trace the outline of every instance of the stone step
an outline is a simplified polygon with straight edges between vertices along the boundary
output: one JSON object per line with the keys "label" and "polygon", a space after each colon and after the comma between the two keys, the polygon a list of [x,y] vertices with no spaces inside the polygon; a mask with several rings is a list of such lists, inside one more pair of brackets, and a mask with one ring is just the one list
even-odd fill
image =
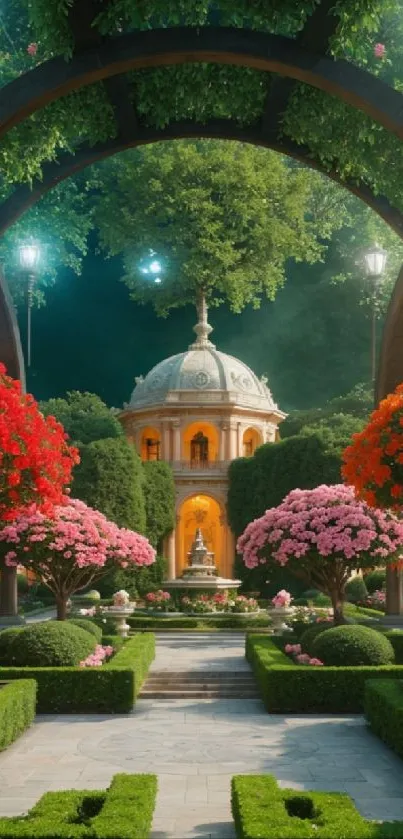
{"label": "stone step", "polygon": [[173,675],[170,673],[149,673],[147,681],[160,682],[185,682],[189,683],[200,682],[210,682],[216,684],[256,684],[254,676],[247,674],[238,676],[234,674],[230,676],[222,676],[209,673],[176,673]]}
{"label": "stone step", "polygon": [[256,690],[257,688],[256,683],[229,683],[219,684],[212,682],[185,682],[187,681],[169,682],[159,681],[151,682],[147,681],[143,686],[147,689],[166,689],[170,690],[175,689],[196,690],[194,689],[205,690],[207,689],[232,691],[247,690]]}
{"label": "stone step", "polygon": [[212,698],[227,699],[256,699],[260,697],[256,690],[233,690],[235,691],[213,689],[209,690],[192,689],[162,690],[156,690],[144,688],[139,695],[139,699],[183,699],[187,698],[194,699],[208,699]]}

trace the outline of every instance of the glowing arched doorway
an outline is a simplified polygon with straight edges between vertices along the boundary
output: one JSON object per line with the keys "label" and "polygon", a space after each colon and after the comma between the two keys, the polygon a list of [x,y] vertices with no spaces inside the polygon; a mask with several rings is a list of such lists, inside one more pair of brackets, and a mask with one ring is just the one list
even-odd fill
{"label": "glowing arched doorway", "polygon": [[204,541],[209,551],[214,552],[214,558],[219,574],[223,573],[224,560],[225,536],[223,518],[221,506],[216,499],[206,494],[198,494],[184,500],[179,510],[178,523],[176,534],[176,575],[179,576],[187,565],[188,555],[195,537],[196,529],[201,528]]}
{"label": "glowing arched doorway", "polygon": [[192,423],[185,428],[183,436],[184,459],[193,466],[198,467],[207,466],[208,463],[215,462],[218,458],[219,439],[218,430],[213,423],[201,421]]}
{"label": "glowing arched doorway", "polygon": [[140,454],[142,461],[160,460],[161,432],[154,427],[148,426],[142,430],[140,444]]}
{"label": "glowing arched doorway", "polygon": [[249,457],[253,455],[255,451],[258,446],[262,445],[263,441],[262,434],[255,428],[247,428],[243,434],[243,451],[242,453],[244,457]]}

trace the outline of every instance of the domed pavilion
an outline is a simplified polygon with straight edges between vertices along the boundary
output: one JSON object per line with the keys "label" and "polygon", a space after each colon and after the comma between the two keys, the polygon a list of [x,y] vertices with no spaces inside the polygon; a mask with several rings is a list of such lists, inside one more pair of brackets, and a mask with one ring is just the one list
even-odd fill
{"label": "domed pavilion", "polygon": [[227,521],[226,506],[228,486],[228,466],[237,457],[251,456],[259,445],[278,439],[278,425],[286,416],[274,402],[265,377],[258,378],[248,366],[238,359],[218,351],[209,338],[212,328],[207,322],[207,306],[203,300],[198,309],[199,322],[194,328],[196,339],[186,351],[163,360],[146,375],[137,377],[135,389],[120,416],[126,435],[135,445],[143,461],[162,460],[169,462],[173,470],[176,489],[176,527],[165,540],[164,554],[167,559],[167,578],[176,579],[186,567],[196,529],[200,527],[206,547],[214,554],[218,575],[232,579],[235,550],[235,540]]}

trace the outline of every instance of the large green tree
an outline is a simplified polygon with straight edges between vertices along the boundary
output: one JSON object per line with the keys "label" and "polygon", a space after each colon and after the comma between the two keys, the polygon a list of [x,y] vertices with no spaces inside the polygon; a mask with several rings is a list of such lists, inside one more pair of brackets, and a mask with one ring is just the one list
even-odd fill
{"label": "large green tree", "polygon": [[[344,195],[318,175],[296,165],[292,165],[273,152],[237,143],[206,141],[181,141],[128,152],[98,170],[98,185],[101,193],[96,200],[95,218],[102,246],[111,254],[124,253],[125,278],[134,299],[141,302],[151,301],[159,314],[166,314],[170,308],[193,302],[198,293],[203,292],[209,303],[215,305],[225,301],[233,312],[240,312],[248,303],[258,308],[262,295],[272,299],[284,282],[287,260],[312,263],[321,259],[325,251],[323,241],[342,225],[346,218]],[[160,282],[155,284],[156,275],[147,270],[153,260],[162,264]],[[330,190],[333,200],[328,200]]]}

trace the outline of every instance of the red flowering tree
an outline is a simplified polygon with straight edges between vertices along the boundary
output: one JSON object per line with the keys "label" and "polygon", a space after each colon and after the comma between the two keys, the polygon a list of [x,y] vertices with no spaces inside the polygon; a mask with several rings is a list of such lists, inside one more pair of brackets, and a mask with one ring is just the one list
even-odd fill
{"label": "red flowering tree", "polygon": [[[49,515],[56,504],[60,504],[63,500],[65,489],[69,485],[73,465],[79,461],[77,450],[68,446],[63,428],[53,417],[45,418],[39,410],[37,403],[31,395],[22,393],[20,382],[6,375],[6,368],[0,363],[0,523],[11,521],[21,514],[25,508],[34,502],[38,509]],[[17,610],[16,595],[16,577],[15,570],[3,565],[1,577],[0,612],[3,615],[15,615]]]}
{"label": "red flowering tree", "polygon": [[250,523],[238,540],[237,547],[247,568],[253,568],[263,564],[274,567],[287,565],[296,575],[301,576],[331,598],[334,612],[334,623],[342,623],[346,583],[355,569],[392,562],[403,545],[403,523],[389,512],[369,507],[366,503],[355,498],[352,488],[341,485],[328,486],[324,485],[311,490],[292,490],[278,507],[267,510],[263,516]]}
{"label": "red flowering tree", "polygon": [[381,401],[379,406],[372,414],[369,422],[361,432],[353,435],[351,445],[344,450],[342,473],[345,482],[353,487],[357,497],[367,502],[370,506],[388,509],[401,509],[403,502],[403,383],[394,392]]}
{"label": "red flowering tree", "polygon": [[155,561],[155,551],[146,538],[132,531],[122,528],[109,521],[98,511],[92,509],[78,499],[69,503],[55,507],[51,519],[33,507],[12,522],[6,523],[0,531],[0,552],[7,567],[15,567],[21,564],[35,573],[55,595],[58,620],[65,620],[67,600],[74,592],[86,587],[116,565],[124,568],[148,566]]}

